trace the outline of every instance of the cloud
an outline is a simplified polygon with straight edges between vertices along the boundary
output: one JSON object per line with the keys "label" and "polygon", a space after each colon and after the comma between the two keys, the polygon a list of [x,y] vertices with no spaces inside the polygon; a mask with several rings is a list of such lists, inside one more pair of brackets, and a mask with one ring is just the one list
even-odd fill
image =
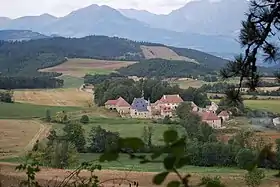
{"label": "cloud", "polygon": [[63,16],[69,13],[74,10],[91,5],[92,4],[107,5],[111,6],[115,8],[130,8],[146,10],[156,13],[167,13],[182,6],[190,0],[128,0],[8,0],[0,0],[0,16],[12,17],[13,18],[22,16],[35,15],[39,15],[45,13],[52,14],[58,16]]}

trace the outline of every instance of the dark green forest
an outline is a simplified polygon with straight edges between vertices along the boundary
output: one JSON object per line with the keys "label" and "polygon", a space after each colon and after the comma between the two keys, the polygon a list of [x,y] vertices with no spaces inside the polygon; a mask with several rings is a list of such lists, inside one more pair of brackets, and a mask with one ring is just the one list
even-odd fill
{"label": "dark green forest", "polygon": [[[40,39],[37,40],[8,42],[6,41],[0,41],[0,65],[1,73],[4,74],[15,75],[29,73],[36,74],[38,69],[54,66],[64,62],[68,58],[90,58],[110,60],[130,60],[139,61],[144,59],[140,46],[144,44],[147,45],[162,45],[160,44],[153,44],[133,41],[116,37],[96,36],[90,36],[82,38],[66,38],[60,37]],[[227,61],[222,59],[196,50],[171,48],[181,54],[197,60],[203,66],[208,63],[211,64],[215,63],[226,64]]]}
{"label": "dark green forest", "polygon": [[179,77],[189,77],[193,76],[193,77],[197,76],[201,74],[218,74],[214,71],[215,67],[211,67],[211,68],[200,64],[196,64],[191,62],[181,61],[172,61],[160,59],[154,59],[150,60],[144,60],[139,63],[134,64],[129,66],[128,67],[119,69],[118,72],[123,75],[129,76],[150,77],[160,77],[164,78]]}
{"label": "dark green forest", "polygon": [[0,89],[27,89],[46,88],[59,88],[63,87],[64,83],[64,81],[63,80],[52,77],[46,76],[37,77],[9,76],[0,76]]}

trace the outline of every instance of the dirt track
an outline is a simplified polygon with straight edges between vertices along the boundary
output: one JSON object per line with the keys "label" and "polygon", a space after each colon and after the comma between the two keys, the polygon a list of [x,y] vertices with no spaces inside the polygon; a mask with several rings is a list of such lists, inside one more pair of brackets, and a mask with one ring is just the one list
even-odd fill
{"label": "dirt track", "polygon": [[[137,181],[140,186],[147,187],[156,186],[152,184],[152,178],[157,173],[147,172],[140,172],[120,171],[115,171],[105,170],[96,172],[95,173],[99,178],[101,182],[104,181],[108,181],[101,184],[105,186],[110,186],[110,187],[122,184],[122,186],[128,186],[129,183],[122,179],[126,179],[132,181]],[[13,184],[25,178],[25,174],[22,172],[15,172],[15,166],[17,165],[5,163],[0,163],[0,181],[4,179],[6,183],[1,182],[7,186]],[[72,172],[69,170],[47,169],[43,169],[40,173],[37,174],[37,180],[44,184],[50,184],[49,180],[56,184],[60,181],[69,175]],[[242,176],[237,174],[226,174],[221,177],[223,182],[227,184],[227,187],[237,187],[235,186],[241,187],[245,186]],[[274,187],[276,184],[276,182],[271,180],[266,180],[262,186],[263,187]],[[197,184],[202,175],[193,174],[191,180],[191,184]],[[168,181],[175,180],[178,178],[174,175],[169,175],[166,182],[162,185],[166,185]],[[85,177],[89,176],[89,172],[81,172],[81,176]]]}

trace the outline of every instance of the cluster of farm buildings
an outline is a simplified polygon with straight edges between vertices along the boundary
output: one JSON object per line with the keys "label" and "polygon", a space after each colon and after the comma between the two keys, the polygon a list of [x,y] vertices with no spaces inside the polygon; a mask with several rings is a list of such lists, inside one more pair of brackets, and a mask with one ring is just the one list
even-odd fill
{"label": "cluster of farm buildings", "polygon": [[[127,117],[143,119],[164,118],[168,116],[171,118],[175,116],[175,112],[177,107],[185,101],[178,95],[163,95],[161,99],[153,103],[142,98],[135,98],[130,106],[130,104],[127,101],[121,97],[115,100],[108,100],[105,104],[105,108],[112,110],[116,110],[122,117]],[[217,113],[219,106],[213,102],[205,108],[198,107],[194,102],[191,102],[192,112],[200,116],[203,122],[205,122],[214,128],[222,128],[223,123],[228,120],[229,120],[230,116],[227,111],[223,111],[218,114]]]}

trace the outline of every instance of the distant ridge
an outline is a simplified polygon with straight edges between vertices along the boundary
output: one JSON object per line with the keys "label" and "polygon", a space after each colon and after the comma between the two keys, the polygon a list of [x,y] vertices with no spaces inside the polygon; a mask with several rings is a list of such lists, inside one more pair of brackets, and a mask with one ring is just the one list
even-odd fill
{"label": "distant ridge", "polygon": [[37,32],[35,32],[28,30],[0,30],[0,40],[9,41],[19,41],[32,40],[45,38],[49,38],[48,36],[41,34]]}

